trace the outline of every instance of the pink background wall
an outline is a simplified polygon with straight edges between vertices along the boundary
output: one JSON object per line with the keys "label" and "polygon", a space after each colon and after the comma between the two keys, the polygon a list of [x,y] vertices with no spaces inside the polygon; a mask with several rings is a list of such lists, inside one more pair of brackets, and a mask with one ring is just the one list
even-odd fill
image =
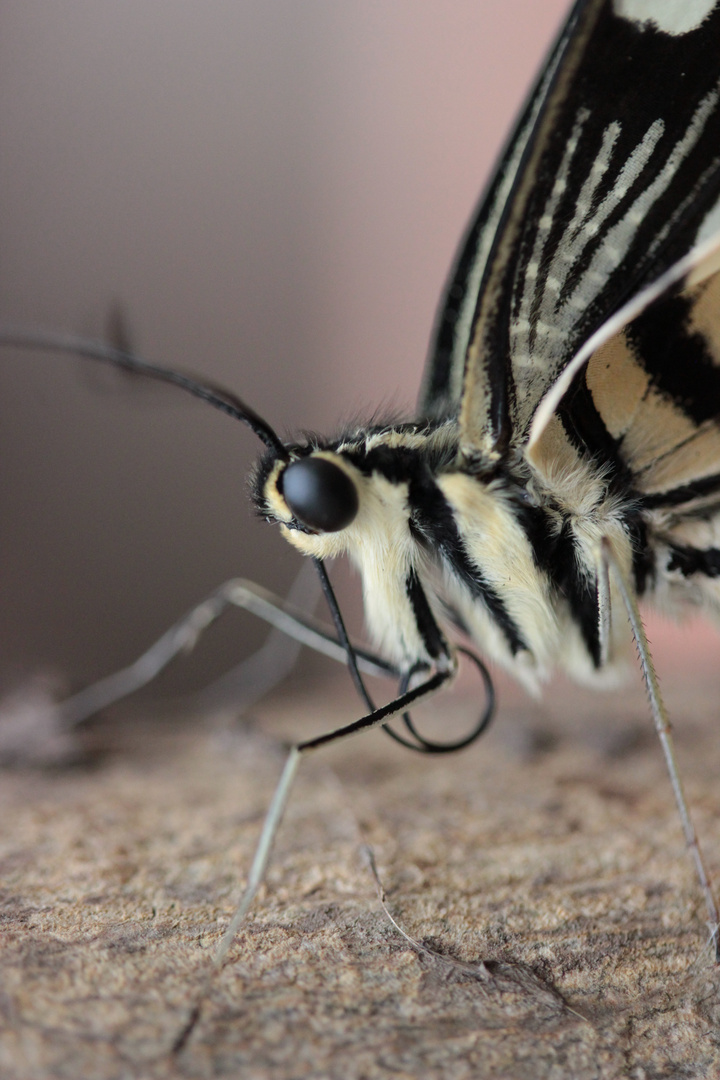
{"label": "pink background wall", "polygon": [[[5,0],[0,25],[0,312],[1,320],[99,335],[110,304],[123,304],[137,349],[152,359],[205,372],[233,387],[282,430],[305,427],[332,431],[339,421],[387,403],[412,409],[439,291],[462,230],[514,114],[567,5],[563,0],[233,0],[100,3],[95,0]],[[243,480],[257,444],[243,428],[170,392],[114,378],[73,361],[3,353],[0,364],[0,637],[6,683],[39,664],[55,664],[81,682],[126,662],[188,606],[230,575],[243,574],[284,592],[298,569],[298,556],[247,511]],[[231,663],[263,633],[257,622],[237,618],[206,652],[211,670]]]}

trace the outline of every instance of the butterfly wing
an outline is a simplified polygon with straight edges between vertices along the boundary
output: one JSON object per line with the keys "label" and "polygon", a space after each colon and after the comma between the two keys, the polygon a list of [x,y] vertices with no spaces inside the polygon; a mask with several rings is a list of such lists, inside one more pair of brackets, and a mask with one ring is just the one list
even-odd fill
{"label": "butterfly wing", "polygon": [[548,393],[535,414],[525,454],[536,472],[552,487],[575,471],[590,454],[600,465],[609,490],[619,490],[641,510],[647,536],[635,537],[634,575],[638,594],[651,588],[658,603],[673,614],[690,601],[720,616],[720,241],[720,237],[693,250],[658,281],[640,293],[591,338]]}
{"label": "butterfly wing", "polygon": [[422,416],[440,420],[457,414],[462,396],[467,354],[474,326],[476,310],[491,251],[508,211],[529,144],[534,136],[539,116],[546,102],[560,61],[572,39],[577,17],[577,5],[552,49],[502,154],[492,178],[463,240],[440,303],[420,395],[419,410]]}
{"label": "butterfly wing", "polygon": [[462,456],[474,468],[492,470],[506,454],[525,446],[539,405],[586,344],[643,289],[662,279],[702,239],[720,226],[720,2],[678,0],[662,5],[655,0],[584,0],[576,5],[527,106],[459,258],[442,307],[420,408],[429,415],[459,414]]}

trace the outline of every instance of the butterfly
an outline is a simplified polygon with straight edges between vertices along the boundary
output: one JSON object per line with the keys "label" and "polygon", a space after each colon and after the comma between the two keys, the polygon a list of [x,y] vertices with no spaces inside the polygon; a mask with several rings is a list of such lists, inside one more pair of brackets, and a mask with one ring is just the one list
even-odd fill
{"label": "butterfly", "polygon": [[[316,564],[334,621],[335,633],[242,583],[229,583],[162,640],[181,645],[229,603],[263,607],[266,616],[325,652],[345,657],[368,711],[359,721],[293,747],[272,802],[245,893],[215,958],[221,964],[260,884],[301,757],[314,749],[403,716],[416,749],[456,749],[484,731],[492,711],[488,705],[468,739],[447,747],[424,740],[410,720],[408,708],[452,681],[459,662],[453,627],[529,687],[539,686],[557,666],[589,684],[610,677],[627,654],[629,618],[714,938],[719,914],[676,768],[670,731],[638,609],[642,599],[674,614],[693,604],[716,618],[720,607],[720,7],[714,0],[582,0],[575,4],[517,123],[457,256],[440,307],[416,416],[410,420],[352,428],[335,437],[286,442],[241,398],[208,382],[103,347],[54,337],[51,343],[176,385],[250,426],[267,448],[252,477],[257,512]],[[358,650],[349,640],[323,564],[346,555],[361,572],[366,622],[375,651]],[[362,680],[362,669],[399,676],[400,693],[377,709]],[[129,690],[122,673],[87,691],[93,709]],[[6,333],[2,341],[39,346],[38,336]],[[489,688],[483,662],[470,654]]]}
{"label": "butterfly", "polygon": [[[720,548],[716,543],[720,483],[720,5],[587,0],[576,4],[518,123],[458,256],[440,311],[416,421],[348,432],[336,440],[297,444],[268,452],[255,477],[256,504],[297,549],[319,560],[347,554],[360,569],[371,637],[403,673],[423,665],[442,674],[454,661],[437,606],[494,660],[533,686],[558,665],[585,682],[609,674],[625,654],[626,612],[634,626],[659,731],[678,787],[664,713],[635,601],[643,596],[674,612],[690,601],[717,616]],[[718,913],[682,798],[687,843],[695,855],[713,927]]]}

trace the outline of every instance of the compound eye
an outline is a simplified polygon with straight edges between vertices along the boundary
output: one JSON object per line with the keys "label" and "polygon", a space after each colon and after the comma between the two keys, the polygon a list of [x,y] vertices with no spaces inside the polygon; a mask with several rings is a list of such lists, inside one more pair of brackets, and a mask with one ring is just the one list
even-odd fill
{"label": "compound eye", "polygon": [[359,504],[357,488],[346,472],[326,458],[308,457],[292,463],[282,472],[282,494],[289,508],[298,521],[315,531],[328,532],[340,531],[350,524],[357,514]]}

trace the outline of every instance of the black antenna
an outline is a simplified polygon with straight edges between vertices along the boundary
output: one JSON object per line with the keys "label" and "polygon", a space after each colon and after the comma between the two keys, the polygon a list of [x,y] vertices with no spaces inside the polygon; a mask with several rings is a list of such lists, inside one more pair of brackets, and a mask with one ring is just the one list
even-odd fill
{"label": "black antenna", "polygon": [[250,427],[260,440],[283,461],[289,461],[290,455],[279,437],[266,421],[262,418],[237,395],[214,382],[148,362],[136,355],[99,342],[75,336],[12,327],[0,328],[0,347],[11,347],[68,353],[95,360],[163,382],[176,386]]}

